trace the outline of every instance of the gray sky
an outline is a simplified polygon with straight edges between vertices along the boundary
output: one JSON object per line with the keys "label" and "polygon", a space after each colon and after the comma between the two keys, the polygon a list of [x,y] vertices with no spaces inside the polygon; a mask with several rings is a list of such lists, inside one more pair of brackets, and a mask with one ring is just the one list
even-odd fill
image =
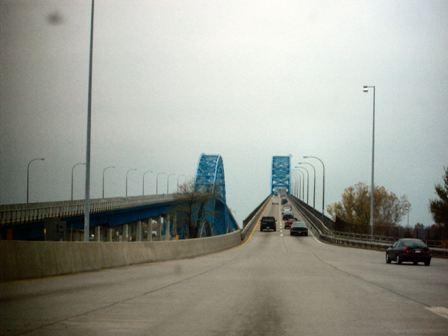
{"label": "gray sky", "polygon": [[[399,195],[406,194],[412,204],[410,222],[433,223],[428,208],[428,199],[434,197],[434,184],[441,181],[444,165],[448,165],[448,1],[232,1],[188,0],[174,1],[130,1],[96,0],[92,132],[92,197],[101,196],[101,171],[107,165],[117,165],[107,174],[106,196],[124,195],[125,171],[129,168],[138,168],[129,177],[129,194],[136,195],[141,192],[142,173],[147,169],[193,175],[200,153],[220,153],[224,160],[228,201],[238,220],[242,220],[269,192],[271,157],[292,154],[295,163],[303,155],[317,155],[324,159],[327,167],[327,202],[338,201],[344,188],[358,182],[370,183],[370,165],[372,95],[361,92],[364,84],[377,85],[376,182]],[[90,1],[0,0],[0,172],[0,203],[24,202],[26,195],[26,163],[33,157],[45,157],[46,161],[32,164],[31,199],[37,201],[69,199],[71,165],[85,159],[85,140]],[[80,168],[76,173],[75,197],[82,197],[84,172]],[[154,178],[149,175],[146,191],[154,191]],[[317,201],[321,199],[321,175],[319,171]]]}

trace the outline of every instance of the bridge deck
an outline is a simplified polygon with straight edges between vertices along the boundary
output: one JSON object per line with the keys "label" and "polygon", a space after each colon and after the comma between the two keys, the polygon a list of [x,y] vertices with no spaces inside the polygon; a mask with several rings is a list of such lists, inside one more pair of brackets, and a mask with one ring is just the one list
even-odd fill
{"label": "bridge deck", "polygon": [[[289,237],[289,231],[279,230],[275,232],[256,232],[246,244],[227,251],[192,259],[144,265],[30,281],[0,284],[0,334],[8,334],[28,330],[34,335],[78,335],[95,334],[152,335],[378,335],[447,335],[448,319],[441,316],[446,309],[432,307],[448,307],[448,260],[434,259],[430,267],[407,265],[385,264],[383,252],[341,247],[322,243],[311,237]],[[266,208],[264,213],[279,217],[279,206],[273,205]]]}

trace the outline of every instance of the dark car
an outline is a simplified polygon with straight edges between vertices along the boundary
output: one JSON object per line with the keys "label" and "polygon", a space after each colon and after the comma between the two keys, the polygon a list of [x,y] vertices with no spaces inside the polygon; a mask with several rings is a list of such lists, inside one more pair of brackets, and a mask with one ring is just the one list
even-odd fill
{"label": "dark car", "polygon": [[260,222],[260,231],[270,230],[275,231],[276,231],[276,219],[273,217],[269,216],[265,216],[264,218],[263,216]]}
{"label": "dark car", "polygon": [[290,220],[288,219],[293,219],[294,217],[292,213],[286,213],[288,214],[284,214],[282,217],[282,220],[285,221]]}
{"label": "dark car", "polygon": [[288,202],[287,199],[283,198],[281,200],[281,204],[283,205],[287,203]]}
{"label": "dark car", "polygon": [[307,236],[308,236],[308,229],[304,222],[300,221],[295,221],[291,226],[290,230],[290,234],[291,236],[295,235],[302,236],[300,235]]}
{"label": "dark car", "polygon": [[419,239],[404,238],[406,239],[399,239],[391,246],[386,250],[386,262],[391,264],[391,261],[395,261],[397,264],[401,264],[403,262],[413,262],[415,265],[419,262],[424,262],[425,266],[429,266],[431,261],[431,251],[424,242]]}

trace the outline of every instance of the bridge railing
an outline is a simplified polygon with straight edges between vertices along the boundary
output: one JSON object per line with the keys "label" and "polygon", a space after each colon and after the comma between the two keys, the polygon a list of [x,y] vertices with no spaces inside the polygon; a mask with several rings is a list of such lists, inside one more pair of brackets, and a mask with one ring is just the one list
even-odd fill
{"label": "bridge railing", "polygon": [[[328,228],[325,223],[326,216],[322,216],[321,213],[315,211],[311,211],[310,207],[296,197],[289,195],[290,198],[307,221],[311,225],[311,229],[318,238],[324,241],[335,244],[373,249],[384,250],[397,240],[393,237],[380,236],[376,235],[372,236],[363,234],[335,231]],[[434,247],[436,241],[428,241],[427,243],[433,252],[433,255],[444,257],[448,257],[448,249],[439,248],[440,244]]]}
{"label": "bridge railing", "polygon": [[[61,217],[78,216],[84,214],[84,200],[77,200],[73,201],[64,201],[22,204],[0,205],[0,225],[19,223],[31,222],[54,217]],[[91,199],[90,212],[95,213],[121,209],[154,203],[161,200],[167,201],[171,201],[175,199],[177,194],[166,194],[162,195],[153,195],[143,196],[121,197],[102,199]]]}

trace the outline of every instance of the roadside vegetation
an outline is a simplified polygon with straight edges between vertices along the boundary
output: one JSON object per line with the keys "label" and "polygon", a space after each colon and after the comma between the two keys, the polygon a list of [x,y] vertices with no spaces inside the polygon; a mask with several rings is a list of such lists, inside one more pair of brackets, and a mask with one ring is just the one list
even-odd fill
{"label": "roadside vegetation", "polygon": [[[414,225],[406,226],[401,225],[402,220],[407,216],[411,208],[410,203],[405,195],[399,196],[388,190],[383,186],[376,186],[374,194],[375,200],[375,217],[374,231],[375,235],[391,236],[396,238],[407,237],[419,238],[425,240],[439,241],[441,246],[448,247],[448,168],[444,168],[443,182],[434,186],[437,198],[429,200],[429,209],[432,214],[435,223],[429,226],[425,226],[419,222]],[[335,222],[335,230],[341,231],[366,234],[370,232],[370,198],[369,187],[363,183],[358,183],[354,185],[347,187],[342,194],[341,201],[330,204],[327,208],[328,213],[330,214]]]}

